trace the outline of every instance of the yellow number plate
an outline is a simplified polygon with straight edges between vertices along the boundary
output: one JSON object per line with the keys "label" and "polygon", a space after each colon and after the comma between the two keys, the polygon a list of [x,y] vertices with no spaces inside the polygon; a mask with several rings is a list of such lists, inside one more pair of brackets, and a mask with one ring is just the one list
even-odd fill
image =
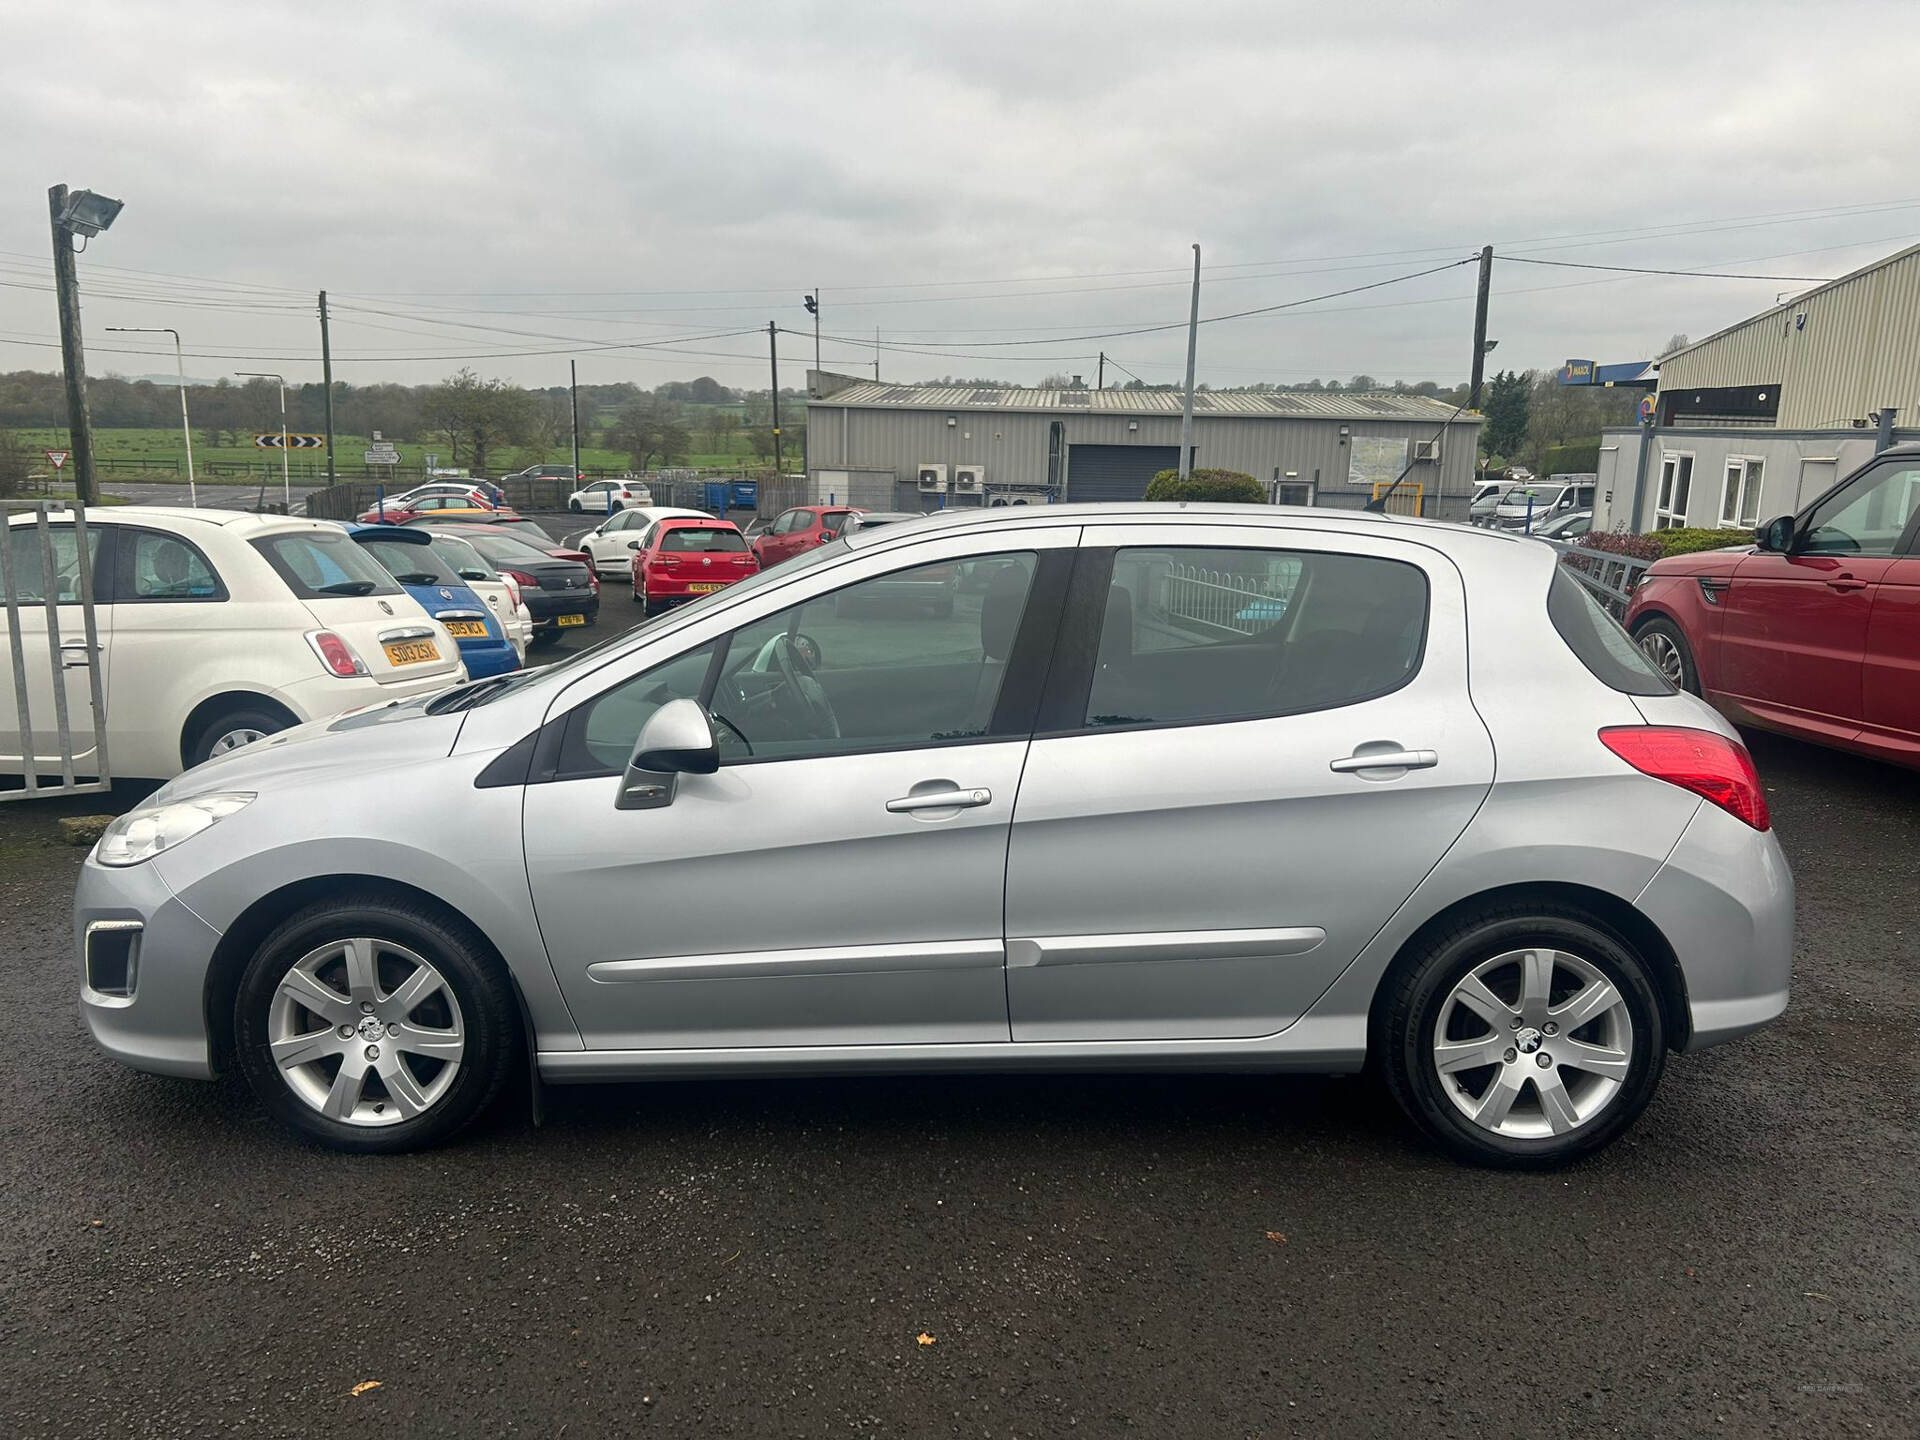
{"label": "yellow number plate", "polygon": [[561,627],[580,626],[585,624],[585,616],[580,614],[571,614],[556,616],[556,624]]}
{"label": "yellow number plate", "polygon": [[692,583],[687,586],[690,593],[701,594],[713,592],[725,587],[718,583]]}
{"label": "yellow number plate", "polygon": [[444,622],[450,634],[456,638],[484,638],[487,632],[484,622],[469,620],[452,620]]}
{"label": "yellow number plate", "polygon": [[440,658],[436,643],[430,641],[385,642],[383,648],[390,663],[396,666],[433,661]]}

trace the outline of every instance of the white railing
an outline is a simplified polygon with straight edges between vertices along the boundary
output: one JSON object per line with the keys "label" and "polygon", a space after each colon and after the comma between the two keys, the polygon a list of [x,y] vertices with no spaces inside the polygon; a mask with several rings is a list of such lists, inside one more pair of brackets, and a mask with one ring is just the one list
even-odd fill
{"label": "white railing", "polygon": [[1161,579],[1161,604],[1168,619],[1249,636],[1263,632],[1283,616],[1298,576],[1249,576],[1231,572],[1177,564],[1168,566]]}

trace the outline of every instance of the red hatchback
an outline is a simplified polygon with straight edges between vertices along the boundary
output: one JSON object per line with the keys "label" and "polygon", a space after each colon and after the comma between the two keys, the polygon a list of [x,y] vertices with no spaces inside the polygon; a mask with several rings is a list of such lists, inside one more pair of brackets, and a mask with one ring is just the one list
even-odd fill
{"label": "red hatchback", "polygon": [[1626,618],[1630,634],[1673,682],[1703,697],[1734,720],[1920,769],[1920,445],[1890,448],[1795,516],[1781,517],[1761,527],[1757,547],[1674,557],[1654,563],[1636,592]]}
{"label": "red hatchback", "polygon": [[761,567],[737,526],[726,520],[671,517],[658,521],[646,534],[632,561],[633,594],[644,615],[655,615],[672,606],[717,591],[758,571]]}
{"label": "red hatchback", "polygon": [[752,547],[761,567],[767,568],[839,537],[848,515],[864,512],[860,507],[830,505],[794,507],[782,512],[769,527],[754,538]]}

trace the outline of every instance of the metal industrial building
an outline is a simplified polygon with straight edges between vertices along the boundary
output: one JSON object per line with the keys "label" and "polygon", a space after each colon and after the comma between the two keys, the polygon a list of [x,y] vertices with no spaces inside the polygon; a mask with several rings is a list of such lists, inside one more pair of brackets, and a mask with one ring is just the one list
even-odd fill
{"label": "metal industrial building", "polygon": [[[809,374],[807,469],[816,496],[890,508],[932,509],[940,505],[1139,500],[1156,471],[1178,467],[1182,396],[1166,391],[896,385],[812,370]],[[1212,391],[1196,394],[1193,465],[1242,471],[1261,481],[1276,502],[1357,509],[1413,462],[1393,506],[1443,518],[1463,518],[1473,488],[1480,416],[1417,395]]]}
{"label": "metal industrial building", "polygon": [[1641,531],[1679,526],[1744,526],[1775,515],[1794,512],[1894,439],[1920,439],[1920,430],[1896,428],[1920,422],[1920,246],[1914,246],[1801,295],[1661,358],[1650,426],[1610,429],[1602,435],[1596,527]]}

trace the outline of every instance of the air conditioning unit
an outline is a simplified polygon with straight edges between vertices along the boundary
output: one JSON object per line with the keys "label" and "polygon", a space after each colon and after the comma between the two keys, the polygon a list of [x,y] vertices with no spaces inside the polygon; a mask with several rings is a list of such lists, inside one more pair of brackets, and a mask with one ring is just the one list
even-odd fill
{"label": "air conditioning unit", "polygon": [[1439,439],[1414,441],[1414,461],[1419,462],[1427,462],[1438,463],[1440,459],[1440,443]]}
{"label": "air conditioning unit", "polygon": [[922,464],[917,467],[919,493],[927,494],[945,494],[948,489],[948,467],[944,464]]}
{"label": "air conditioning unit", "polygon": [[953,489],[956,494],[979,495],[984,491],[986,474],[984,465],[959,465],[954,468],[953,477]]}

